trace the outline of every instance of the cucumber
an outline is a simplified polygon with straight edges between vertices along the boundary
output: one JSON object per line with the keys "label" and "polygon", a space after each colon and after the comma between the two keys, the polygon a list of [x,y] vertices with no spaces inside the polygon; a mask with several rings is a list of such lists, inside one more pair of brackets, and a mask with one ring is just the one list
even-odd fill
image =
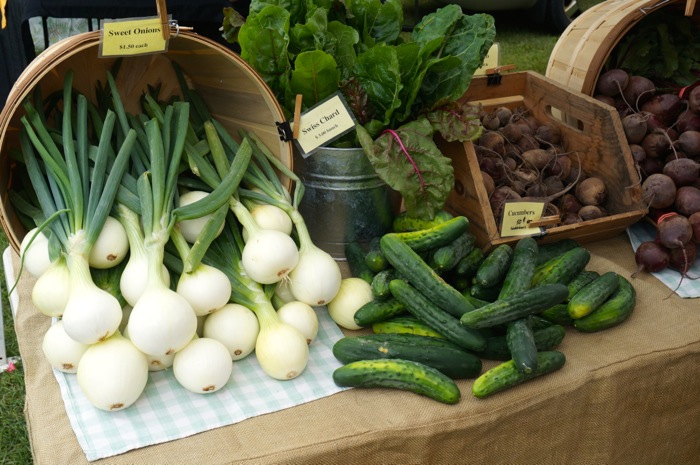
{"label": "cucumber", "polygon": [[394,235],[415,251],[419,253],[424,252],[444,246],[451,243],[467,231],[469,223],[468,219],[463,216],[457,216],[453,218],[430,228],[416,231],[400,232],[389,233]]}
{"label": "cucumber", "polygon": [[400,278],[398,271],[392,267],[391,267],[375,274],[371,284],[372,293],[376,300],[385,300],[391,297],[389,289],[389,283],[392,279],[396,279]]}
{"label": "cucumber", "polygon": [[439,308],[457,317],[469,311],[473,310],[473,306],[464,298],[460,292],[448,284],[412,249],[397,236],[393,233],[388,233],[382,237],[380,243],[382,251],[389,262],[399,273],[433,304]]}
{"label": "cucumber", "polygon": [[538,253],[538,245],[534,238],[530,237],[520,238],[513,249],[513,256],[511,263],[501,286],[498,299],[502,299],[510,295],[522,292],[530,288],[535,269],[535,263]]}
{"label": "cucumber", "polygon": [[385,300],[373,300],[366,303],[356,310],[354,316],[354,320],[357,325],[363,327],[368,327],[373,324],[393,318],[394,316],[406,313],[405,306],[392,297]]}
{"label": "cucumber", "polygon": [[507,244],[501,244],[488,253],[479,267],[473,280],[473,283],[485,287],[495,287],[501,284],[510,266],[513,256],[513,249]]}
{"label": "cucumber", "polygon": [[407,211],[404,211],[395,216],[392,223],[392,231],[397,232],[403,232],[416,231],[430,228],[453,218],[454,218],[454,215],[444,210],[438,210],[432,220],[428,220],[412,217],[408,213]]}
{"label": "cucumber", "polygon": [[412,334],[436,338],[444,338],[444,336],[436,331],[431,327],[409,314],[405,316],[396,316],[381,322],[374,323],[371,330],[375,333],[387,333],[408,334]]}
{"label": "cucumber", "polygon": [[369,248],[365,256],[365,264],[372,272],[377,273],[390,267],[389,264],[380,247],[380,243],[381,237],[375,237],[370,240],[369,244]]}
{"label": "cucumber", "polygon": [[472,386],[472,392],[475,397],[480,398],[484,398],[498,392],[505,390],[541,376],[558,370],[564,366],[566,359],[564,353],[557,351],[543,351],[538,353],[538,357],[537,368],[530,373],[521,373],[516,367],[513,360],[506,361],[487,371],[478,377],[474,382]]}
{"label": "cucumber", "polygon": [[584,332],[593,332],[603,330],[618,325],[627,319],[633,311],[636,304],[636,291],[630,282],[622,276],[618,275],[619,282],[617,291],[595,310],[587,315],[574,321],[574,327],[578,330]]}
{"label": "cucumber", "polygon": [[484,336],[476,330],[467,327],[461,324],[459,319],[435,306],[430,299],[406,282],[399,280],[395,280],[390,283],[391,291],[395,298],[404,304],[408,312],[421,321],[432,328],[446,339],[465,349],[477,352],[484,349],[486,344]]}
{"label": "cucumber", "polygon": [[459,276],[462,276],[471,279],[476,273],[479,267],[485,258],[485,254],[482,249],[475,247],[464,257],[460,260],[454,268],[454,272]]}
{"label": "cucumber", "polygon": [[[536,347],[538,352],[555,350],[560,344],[566,335],[566,329],[560,325],[551,325],[551,326],[533,331],[533,335]],[[500,335],[487,337],[487,346],[479,355],[482,359],[505,361],[513,359],[508,345],[506,336]]]}
{"label": "cucumber", "polygon": [[538,266],[568,251],[580,246],[579,243],[572,239],[562,239],[558,241],[539,245],[538,256],[536,264]]}
{"label": "cucumber", "polygon": [[534,371],[537,367],[538,360],[537,355],[538,351],[534,339],[534,335],[529,318],[522,318],[509,323],[508,322],[506,339],[513,361],[519,372],[528,374]]}
{"label": "cucumber", "polygon": [[471,295],[471,289],[466,289],[466,290],[462,292],[462,295],[473,305],[475,309],[478,308],[482,307],[492,302],[493,301],[483,300],[478,298]]}
{"label": "cucumber", "polygon": [[475,298],[482,301],[493,302],[497,300],[500,292],[500,286],[491,287],[487,287],[477,284],[473,284],[469,289],[469,293],[471,297]]}
{"label": "cucumber", "polygon": [[453,379],[474,378],[480,374],[482,367],[481,359],[475,355],[444,339],[408,334],[371,334],[352,337],[344,337],[337,341],[332,348],[333,353],[338,360],[345,364],[360,360],[370,360],[383,358],[409,360],[421,363],[436,369]]}
{"label": "cucumber", "polygon": [[590,252],[583,247],[577,247],[566,252],[552,259],[537,267],[532,280],[531,287],[536,287],[551,284],[558,283],[566,285],[576,277],[580,272],[584,270],[590,260]]}
{"label": "cucumber", "polygon": [[573,296],[568,303],[568,310],[569,314],[574,320],[585,316],[591,313],[610,297],[619,287],[619,281],[617,273],[611,271],[604,273],[587,285]]}
{"label": "cucumber", "polygon": [[597,271],[583,270],[575,277],[569,282],[567,286],[569,289],[569,300],[579,291],[584,287],[595,279],[601,275]]}
{"label": "cucumber", "polygon": [[450,378],[436,369],[414,361],[395,359],[379,359],[377,360],[362,360],[349,363],[335,370],[332,376],[336,385],[343,387],[370,388],[390,388],[413,392],[446,404],[454,404],[459,401],[461,393],[455,382]]}
{"label": "cucumber", "polygon": [[450,243],[438,248],[432,252],[429,258],[429,265],[440,274],[442,274],[454,268],[460,260],[468,254],[474,247],[476,237],[469,232],[465,232]]}
{"label": "cucumber", "polygon": [[374,276],[374,272],[370,270],[365,261],[366,252],[360,243],[356,242],[348,242],[345,246],[345,255],[351,275],[360,278],[371,284],[372,280]]}
{"label": "cucumber", "polygon": [[506,297],[462,315],[460,322],[465,326],[472,328],[483,328],[505,323],[533,314],[539,313],[543,310],[566,300],[568,293],[568,288],[562,284],[551,284],[542,287],[530,289],[524,292]]}
{"label": "cucumber", "polygon": [[544,318],[553,323],[561,325],[568,326],[572,325],[574,321],[571,317],[568,312],[568,302],[564,303],[557,304],[551,307],[540,312],[539,315]]}

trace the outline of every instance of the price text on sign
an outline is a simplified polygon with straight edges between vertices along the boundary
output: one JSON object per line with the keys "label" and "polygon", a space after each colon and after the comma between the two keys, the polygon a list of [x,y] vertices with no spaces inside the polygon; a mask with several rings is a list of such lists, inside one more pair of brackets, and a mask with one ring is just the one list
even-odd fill
{"label": "price text on sign", "polygon": [[353,129],[355,125],[354,118],[341,94],[336,93],[300,116],[299,129],[296,141],[297,146],[304,157],[308,156],[315,149],[329,143]]}
{"label": "price text on sign", "polygon": [[543,231],[540,227],[531,227],[530,223],[540,219],[544,210],[544,202],[507,202],[504,207],[501,229],[501,237],[523,236],[538,235]]}
{"label": "price text on sign", "polygon": [[162,52],[167,50],[167,42],[163,37],[161,29],[162,25],[159,17],[151,17],[123,20],[105,20],[101,33],[100,56],[104,57],[115,56],[128,56]]}

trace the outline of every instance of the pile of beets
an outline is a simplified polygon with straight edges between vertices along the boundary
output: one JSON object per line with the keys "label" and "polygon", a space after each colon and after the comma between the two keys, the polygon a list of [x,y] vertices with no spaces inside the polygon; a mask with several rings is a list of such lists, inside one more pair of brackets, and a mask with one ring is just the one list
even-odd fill
{"label": "pile of beets", "polygon": [[636,166],[640,174],[644,199],[649,206],[649,219],[655,223],[657,232],[655,241],[643,242],[636,252],[635,258],[640,271],[654,272],[667,268],[675,269],[685,276],[697,258],[697,245],[700,241],[700,81],[695,85],[676,91],[659,89],[651,80],[641,76],[632,75],[622,69],[611,69],[601,74],[597,82],[594,97],[616,108],[620,115],[625,134]]}

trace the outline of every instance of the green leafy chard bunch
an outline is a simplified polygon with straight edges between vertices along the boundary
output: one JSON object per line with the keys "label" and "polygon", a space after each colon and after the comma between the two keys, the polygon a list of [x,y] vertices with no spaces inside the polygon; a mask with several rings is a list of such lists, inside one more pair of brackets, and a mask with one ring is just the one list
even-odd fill
{"label": "green leafy chard bunch", "polygon": [[485,14],[465,15],[458,5],[450,4],[423,17],[410,34],[402,32],[404,18],[401,0],[277,0],[252,0],[248,17],[244,18],[231,8],[226,8],[222,31],[227,40],[240,46],[240,54],[266,82],[286,111],[293,114],[296,95],[303,95],[302,111],[340,90],[357,120],[357,132],[338,142],[338,146],[362,146],[379,177],[403,196],[406,209],[417,217],[431,218],[442,207],[455,183],[450,159],[442,154],[433,139],[436,131],[447,141],[475,140],[481,133],[478,109],[459,100],[468,87],[474,73],[481,65],[495,38],[494,18]]}

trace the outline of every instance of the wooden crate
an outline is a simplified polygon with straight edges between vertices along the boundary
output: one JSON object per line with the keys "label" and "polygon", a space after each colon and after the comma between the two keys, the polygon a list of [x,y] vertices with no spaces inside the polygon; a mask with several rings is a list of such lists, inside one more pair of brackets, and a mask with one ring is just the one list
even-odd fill
{"label": "wooden crate", "polygon": [[[480,103],[486,110],[499,106],[517,107],[523,105],[530,109],[534,117],[542,123],[551,122],[561,127],[566,152],[578,151],[582,169],[590,175],[600,177],[608,186],[607,217],[575,224],[550,227],[538,238],[541,243],[552,242],[566,238],[571,238],[583,243],[607,238],[622,232],[645,215],[648,207],[643,203],[639,177],[626,141],[619,116],[614,109],[586,95],[569,90],[564,86],[534,72],[527,71],[503,75],[499,84],[490,84],[487,77],[474,78],[463,98],[467,102]],[[455,186],[446,203],[446,208],[453,213],[467,216],[470,221],[470,230],[476,235],[478,245],[487,250],[503,243],[516,243],[519,237],[500,237],[500,227],[494,218],[476,157],[473,144],[441,141],[440,146],[444,154],[452,159],[455,172]]]}

